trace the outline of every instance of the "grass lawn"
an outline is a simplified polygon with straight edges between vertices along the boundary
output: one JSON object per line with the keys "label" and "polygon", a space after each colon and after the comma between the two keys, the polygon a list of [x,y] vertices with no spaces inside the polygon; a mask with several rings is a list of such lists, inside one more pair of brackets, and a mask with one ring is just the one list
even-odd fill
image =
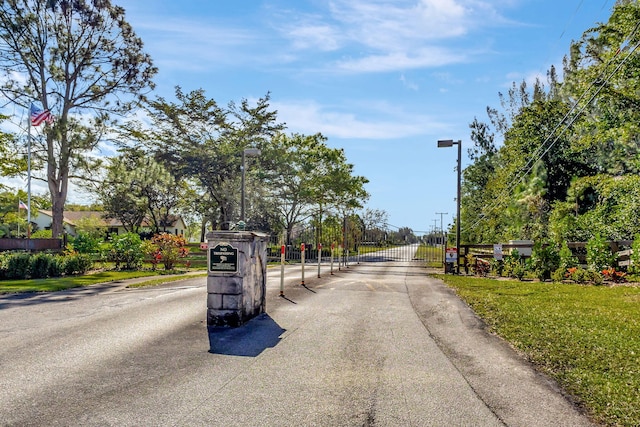
{"label": "grass lawn", "polygon": [[[66,276],[57,278],[22,280],[6,280],[0,281],[0,293],[35,292],[57,291],[100,283],[143,277],[163,275],[167,273],[160,271],[152,271],[148,270],[134,271],[114,271],[109,270],[80,276]],[[177,271],[171,274],[167,274],[166,278],[152,280],[136,284],[135,286],[146,286],[154,284],[164,283],[185,278],[184,272]],[[205,271],[202,276],[206,276]]]}
{"label": "grass lawn", "polygon": [[597,422],[613,426],[640,426],[640,288],[627,286],[586,286],[571,284],[507,281],[446,275],[440,277],[449,285],[485,320],[492,330],[510,342],[545,373],[553,377],[570,393],[580,399]]}
{"label": "grass lawn", "polygon": [[443,248],[436,247],[432,246],[426,246],[422,243],[418,248],[415,257],[418,259],[426,260],[425,261],[428,267],[435,268],[443,268],[443,259],[444,257]]}

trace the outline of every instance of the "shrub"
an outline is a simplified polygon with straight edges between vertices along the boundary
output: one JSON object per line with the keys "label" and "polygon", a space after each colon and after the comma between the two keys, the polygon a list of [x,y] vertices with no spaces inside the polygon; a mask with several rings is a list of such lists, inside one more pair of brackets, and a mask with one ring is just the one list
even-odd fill
{"label": "shrub", "polygon": [[559,269],[562,269],[565,273],[569,268],[573,268],[578,266],[578,258],[574,256],[572,251],[568,246],[566,242],[563,242],[558,252],[559,258]]}
{"label": "shrub", "polygon": [[80,254],[76,253],[68,255],[64,258],[64,272],[66,275],[83,274],[90,270],[93,266],[93,262],[89,255],[85,254]]}
{"label": "shrub", "polygon": [[621,283],[626,281],[626,273],[621,271],[618,271],[614,268],[610,268],[602,271],[602,277],[605,279],[612,281],[616,283]]}
{"label": "shrub", "polygon": [[6,278],[7,268],[9,253],[7,252],[4,252],[0,253],[0,279],[4,279]]}
{"label": "shrub", "polygon": [[566,276],[567,270],[568,269],[562,268],[557,268],[551,275],[551,279],[555,282],[561,282],[567,278]]}
{"label": "shrub", "polygon": [[124,264],[123,268],[127,270],[132,270],[140,267],[144,258],[144,254],[142,250],[142,242],[140,236],[135,233],[127,233],[120,235],[112,235],[110,243],[110,248],[107,257],[108,260],[114,262],[117,269]]}
{"label": "shrub", "polygon": [[637,234],[634,239],[632,246],[632,252],[630,258],[631,264],[628,271],[635,274],[640,273],[640,234]]}
{"label": "shrub", "polygon": [[55,255],[50,259],[49,266],[48,277],[61,277],[64,272],[64,257],[59,255]]}
{"label": "shrub", "polygon": [[32,278],[45,278],[49,276],[50,270],[50,265],[52,261],[53,256],[51,254],[43,253],[38,253],[30,257],[30,272]]}
{"label": "shrub", "polygon": [[179,258],[187,257],[188,253],[188,249],[186,246],[186,241],[183,236],[175,235],[167,233],[156,234],[152,239],[152,243],[156,245],[158,251],[156,254],[163,262],[165,270],[172,270]]}
{"label": "shrub", "polygon": [[588,241],[586,246],[587,254],[587,263],[590,270],[599,271],[613,267],[618,256],[612,252],[609,244],[598,233]]}
{"label": "shrub", "polygon": [[541,243],[536,243],[533,248],[531,260],[531,267],[537,278],[542,281],[551,279],[552,272],[555,272],[560,266],[560,256],[557,249],[553,245],[549,244],[545,245]]}
{"label": "shrub", "polygon": [[516,248],[511,253],[511,255],[505,257],[504,266],[504,275],[512,278],[516,278],[516,274],[524,276],[520,267],[522,267],[522,258]]}
{"label": "shrub", "polygon": [[42,229],[35,231],[31,234],[31,238],[40,238],[44,239],[48,238],[52,238],[52,230]]}
{"label": "shrub", "polygon": [[149,257],[152,265],[152,271],[155,271],[157,268],[157,264],[162,260],[162,255],[158,247],[155,243],[150,240],[145,240],[142,244],[142,250],[145,255]]}
{"label": "shrub", "polygon": [[7,260],[7,266],[6,277],[9,279],[25,279],[29,277],[31,264],[30,259],[30,254],[22,252],[24,253],[14,253],[9,256]]}
{"label": "shrub", "polygon": [[604,283],[604,279],[600,272],[594,271],[588,271],[588,281],[593,284],[596,285],[601,285]]}
{"label": "shrub", "polygon": [[501,260],[492,259],[490,262],[491,270],[492,274],[499,277],[503,275],[504,269],[504,262],[505,261]]}
{"label": "shrub", "polygon": [[569,278],[575,282],[581,284],[586,283],[589,279],[590,275],[588,271],[584,269],[580,268],[570,268],[569,271]]}
{"label": "shrub", "polygon": [[519,279],[517,280],[522,280],[525,276],[527,271],[525,265],[522,263],[518,263],[513,266],[512,273],[512,277]]}
{"label": "shrub", "polygon": [[84,232],[80,232],[72,241],[74,249],[78,252],[84,254],[94,253],[99,252],[102,239],[97,235]]}

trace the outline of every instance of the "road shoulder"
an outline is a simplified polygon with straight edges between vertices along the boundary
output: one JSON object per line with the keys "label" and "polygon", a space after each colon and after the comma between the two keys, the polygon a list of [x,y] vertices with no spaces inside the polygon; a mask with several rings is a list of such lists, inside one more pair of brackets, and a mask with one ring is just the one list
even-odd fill
{"label": "road shoulder", "polygon": [[415,311],[430,334],[444,353],[448,356],[478,395],[506,425],[513,426],[521,425],[552,426],[564,425],[579,426],[592,426],[589,420],[552,379],[540,373],[506,342],[494,334],[489,333],[484,323],[455,293],[440,280],[429,277],[407,282],[407,290]]}

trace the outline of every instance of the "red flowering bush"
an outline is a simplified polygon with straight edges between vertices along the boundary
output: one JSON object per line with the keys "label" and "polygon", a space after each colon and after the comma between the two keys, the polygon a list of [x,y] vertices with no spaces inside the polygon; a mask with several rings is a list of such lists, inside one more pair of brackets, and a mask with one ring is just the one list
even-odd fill
{"label": "red flowering bush", "polygon": [[605,280],[609,280],[614,282],[616,283],[620,283],[626,281],[626,274],[625,272],[617,271],[613,268],[609,268],[601,271],[602,275],[604,276]]}
{"label": "red flowering bush", "polygon": [[186,246],[186,241],[183,236],[175,235],[167,233],[162,233],[154,236],[151,241],[153,245],[158,249],[154,256],[156,263],[162,261],[165,270],[172,270],[179,259],[187,256],[189,252],[188,248]]}

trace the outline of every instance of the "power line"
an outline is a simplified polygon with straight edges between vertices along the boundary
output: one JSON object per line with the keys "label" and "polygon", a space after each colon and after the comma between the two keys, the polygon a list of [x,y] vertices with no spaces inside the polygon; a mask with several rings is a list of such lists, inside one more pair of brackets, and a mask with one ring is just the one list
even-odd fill
{"label": "power line", "polygon": [[[606,74],[606,70],[618,56],[622,49],[637,31],[640,26],[640,22],[638,22],[628,37],[621,43],[620,47],[616,53],[608,62],[599,76],[595,78],[574,104],[570,110],[554,128],[543,142],[531,155],[530,159],[512,181],[504,189],[487,209],[483,209],[483,213],[497,208],[502,202],[508,191],[521,183],[534,167],[536,162],[543,158],[557,142],[560,137],[575,121],[587,107],[596,97],[602,89],[629,59],[640,46],[640,42],[636,44],[616,67],[604,80],[600,78]],[[568,122],[566,121],[576,109],[580,103],[595,86],[596,90],[590,98]],[[561,126],[563,128],[545,150],[545,146],[551,139]],[[482,216],[470,227],[472,228],[476,227],[484,217]],[[544,149],[543,153],[538,153]]]}

